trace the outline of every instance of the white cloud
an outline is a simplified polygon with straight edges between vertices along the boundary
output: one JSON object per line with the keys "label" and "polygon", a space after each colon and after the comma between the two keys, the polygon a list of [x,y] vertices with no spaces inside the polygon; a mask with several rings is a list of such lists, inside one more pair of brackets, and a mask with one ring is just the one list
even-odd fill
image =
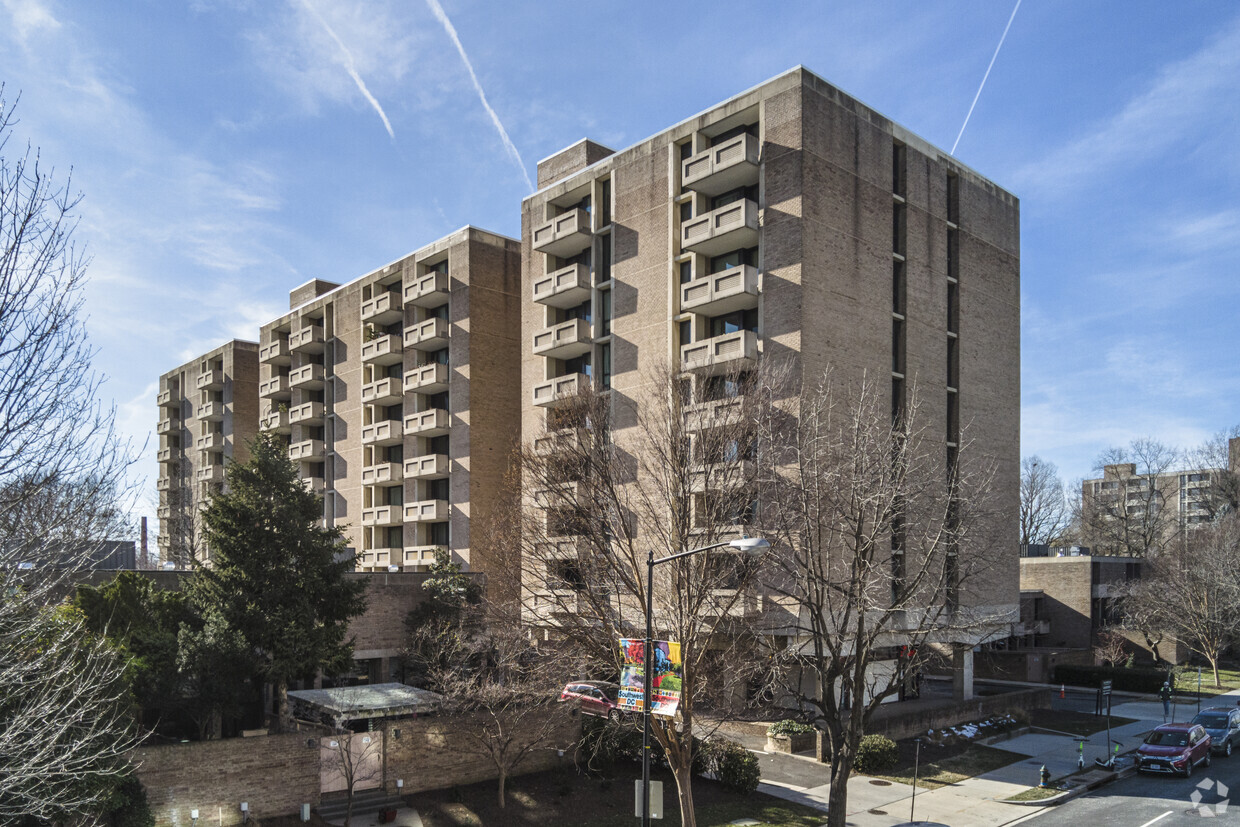
{"label": "white cloud", "polygon": [[391,124],[381,105],[367,87],[357,70],[353,54],[315,7],[307,0],[302,0],[303,4],[311,13],[337,45],[343,57],[343,66],[362,94],[379,115],[391,139],[395,140],[395,135]]}
{"label": "white cloud", "polygon": [[52,32],[60,28],[61,24],[47,7],[36,0],[0,0],[0,4],[9,14],[13,30],[21,44],[25,46],[32,35],[44,32]]}

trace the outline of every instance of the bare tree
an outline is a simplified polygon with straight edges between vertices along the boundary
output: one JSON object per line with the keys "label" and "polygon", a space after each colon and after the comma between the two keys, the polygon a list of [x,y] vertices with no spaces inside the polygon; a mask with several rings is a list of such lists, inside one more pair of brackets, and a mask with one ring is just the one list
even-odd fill
{"label": "bare tree", "polygon": [[75,573],[118,520],[132,489],[126,482],[132,453],[115,436],[112,411],[97,401],[101,378],[91,368],[92,350],[85,335],[82,307],[87,260],[72,242],[79,198],[67,180],[61,185],[32,148],[5,155],[16,121],[0,86],[0,653],[0,822],[27,816],[47,819],[89,815],[123,773],[120,759],[137,741],[121,680],[124,664],[106,644],[85,633],[80,618],[49,608],[67,595]]}
{"label": "bare tree", "polygon": [[[754,409],[762,403],[754,375],[692,376],[665,367],[644,375],[639,399],[617,393],[586,393],[548,414],[546,432],[521,452],[522,485],[528,493],[521,534],[522,598],[526,618],[577,658],[577,671],[596,676],[620,673],[619,638],[642,636],[645,624],[647,556],[662,557],[702,548],[742,536],[756,521],[761,479]],[[663,748],[677,784],[682,823],[695,825],[692,797],[693,737],[703,735],[698,709],[716,675],[724,683],[723,663],[743,684],[746,665],[757,661],[749,628],[761,610],[756,566],[730,552],[713,549],[656,569],[653,620],[656,637],[680,641],[683,666],[682,700],[674,717],[654,716],[653,735]]]}
{"label": "bare tree", "polygon": [[967,442],[952,450],[944,445],[940,427],[931,427],[913,388],[896,414],[886,385],[863,377],[850,385],[827,372],[818,383],[803,388],[789,406],[770,409],[762,434],[776,482],[761,516],[771,535],[780,538],[780,574],[771,578],[791,615],[786,631],[791,644],[776,656],[781,690],[791,696],[824,734],[824,756],[831,763],[827,824],[845,825],[847,785],[866,724],[880,704],[897,694],[926,658],[933,643],[954,643],[970,646],[1006,628],[1011,617],[987,606],[993,599],[994,582],[988,560],[998,559],[991,549],[1003,547],[1002,520],[989,499],[995,481],[992,463],[972,457]]}
{"label": "bare tree", "polygon": [[1212,668],[1216,687],[1220,687],[1219,658],[1240,636],[1240,514],[1231,513],[1192,531],[1185,539],[1146,559],[1142,580],[1132,591],[1125,602],[1126,609],[1145,623],[1181,641],[1188,649],[1206,660]]}
{"label": "bare tree", "polygon": [[378,786],[382,779],[383,771],[383,747],[382,734],[377,732],[356,733],[342,728],[328,737],[328,746],[324,759],[329,776],[338,776],[344,785],[347,798],[344,827],[350,827],[356,792]]}
{"label": "bare tree", "polygon": [[1190,473],[1196,472],[1204,478],[1192,481],[1200,484],[1197,493],[1197,503],[1204,512],[1203,518],[1210,521],[1225,513],[1240,511],[1240,424],[1215,434],[1198,446],[1188,452],[1187,463]]}
{"label": "bare tree", "polygon": [[1178,487],[1171,488],[1168,475],[1180,460],[1179,450],[1149,438],[1132,440],[1128,446],[1108,449],[1099,456],[1094,469],[1103,480],[1082,491],[1080,521],[1083,538],[1096,552],[1124,556],[1144,556],[1157,553],[1176,540],[1179,530]]}
{"label": "bare tree", "polygon": [[1020,545],[1051,543],[1061,539],[1067,530],[1071,515],[1065,495],[1063,483],[1054,464],[1035,455],[1023,459],[1021,465],[1020,494]]}
{"label": "bare tree", "polygon": [[1123,665],[1128,658],[1127,639],[1121,632],[1115,629],[1104,629],[1098,633],[1098,644],[1093,648],[1096,661],[1114,667]]}

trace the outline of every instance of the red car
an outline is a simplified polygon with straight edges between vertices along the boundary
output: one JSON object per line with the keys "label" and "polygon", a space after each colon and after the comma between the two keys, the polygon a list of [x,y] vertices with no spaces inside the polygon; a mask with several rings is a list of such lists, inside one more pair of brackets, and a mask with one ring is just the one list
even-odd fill
{"label": "red car", "polygon": [[1210,767],[1212,738],[1201,725],[1186,723],[1163,724],[1149,732],[1137,752],[1137,772],[1179,773],[1189,778],[1197,764]]}
{"label": "red car", "polygon": [[579,701],[583,713],[615,720],[619,717],[620,711],[617,707],[617,698],[620,687],[616,684],[603,681],[580,681],[568,683],[561,692],[560,701]]}

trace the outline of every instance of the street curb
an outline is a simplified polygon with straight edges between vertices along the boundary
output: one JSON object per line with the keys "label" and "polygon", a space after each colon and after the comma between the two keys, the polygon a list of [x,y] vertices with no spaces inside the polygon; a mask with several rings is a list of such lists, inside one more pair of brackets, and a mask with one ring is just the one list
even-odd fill
{"label": "street curb", "polygon": [[1035,801],[1013,801],[1005,799],[991,799],[1002,803],[1018,806],[1033,807],[1042,807],[1053,806],[1101,788],[1116,781],[1136,774],[1136,765],[1124,768],[1114,773],[1109,777],[1066,791],[1058,795]]}

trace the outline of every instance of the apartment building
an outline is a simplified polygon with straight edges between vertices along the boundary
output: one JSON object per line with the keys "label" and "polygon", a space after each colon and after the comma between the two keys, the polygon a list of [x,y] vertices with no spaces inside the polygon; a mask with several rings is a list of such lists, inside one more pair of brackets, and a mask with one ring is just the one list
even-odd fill
{"label": "apartment building", "polygon": [[[523,202],[522,435],[530,443],[554,423],[557,410],[586,386],[610,391],[613,401],[643,394],[644,367],[670,362],[691,378],[691,404],[711,404],[729,392],[717,377],[752,368],[764,357],[790,358],[810,381],[830,365],[842,379],[889,376],[892,410],[901,411],[915,381],[925,410],[940,423],[945,461],[953,463],[967,422],[972,450],[996,461],[995,504],[1001,515],[1017,512],[1019,429],[1019,208],[1017,198],[908,131],[799,66],[620,152],[585,139],[538,164],[538,191]],[[1007,541],[964,550],[994,561],[982,592],[993,616],[1017,619],[1019,596],[1016,537],[996,526],[990,534]],[[622,444],[624,422],[613,422],[614,439]]]}
{"label": "apartment building", "polygon": [[360,571],[425,570],[441,547],[471,570],[488,570],[484,552],[470,545],[470,522],[504,495],[505,475],[519,436],[519,319],[520,255],[517,241],[468,226],[405,257],[344,285],[314,279],[290,292],[290,312],[262,326],[258,356],[262,374],[256,390],[262,404],[260,428],[285,436],[306,484],[324,497],[326,523],[343,526]]}
{"label": "apartment building", "polygon": [[258,429],[258,344],[235,339],[162,375],[159,380],[157,429],[159,474],[157,479],[159,531],[157,542],[161,560],[183,566],[194,556],[205,563],[210,554],[202,540],[199,512],[210,490],[223,490],[225,463],[249,459],[249,445]]}

